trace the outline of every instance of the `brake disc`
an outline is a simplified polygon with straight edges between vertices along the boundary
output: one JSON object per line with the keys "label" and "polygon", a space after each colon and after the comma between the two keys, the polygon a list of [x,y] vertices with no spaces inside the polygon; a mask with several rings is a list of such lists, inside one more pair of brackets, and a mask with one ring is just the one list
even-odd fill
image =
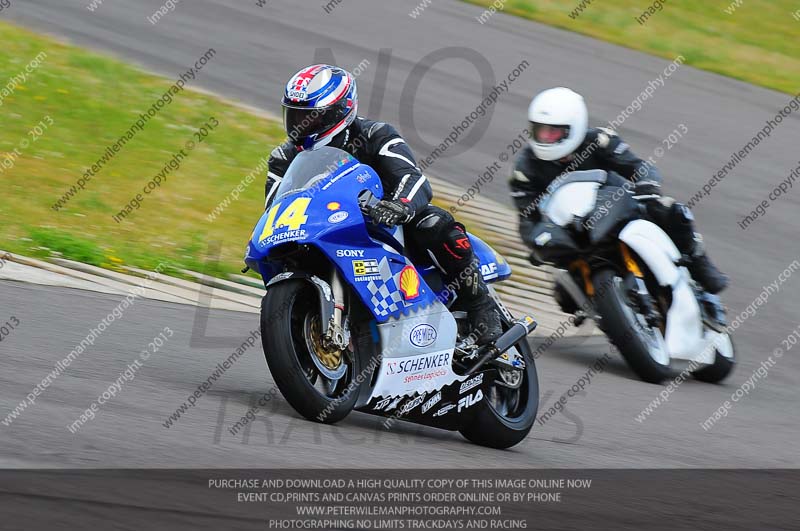
{"label": "brake disc", "polygon": [[326,347],[322,339],[322,331],[319,315],[306,316],[304,329],[306,344],[312,361],[321,375],[330,380],[338,380],[342,378],[346,372],[347,368],[344,358],[344,351]]}

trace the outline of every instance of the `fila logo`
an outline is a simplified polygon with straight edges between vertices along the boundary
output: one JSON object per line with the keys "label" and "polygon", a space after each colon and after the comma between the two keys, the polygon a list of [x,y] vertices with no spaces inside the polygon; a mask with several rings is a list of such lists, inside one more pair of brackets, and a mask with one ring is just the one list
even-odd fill
{"label": "fila logo", "polygon": [[481,401],[483,399],[483,395],[482,390],[479,389],[474,395],[468,395],[463,397],[459,399],[457,412],[460,413],[462,409],[466,409]]}

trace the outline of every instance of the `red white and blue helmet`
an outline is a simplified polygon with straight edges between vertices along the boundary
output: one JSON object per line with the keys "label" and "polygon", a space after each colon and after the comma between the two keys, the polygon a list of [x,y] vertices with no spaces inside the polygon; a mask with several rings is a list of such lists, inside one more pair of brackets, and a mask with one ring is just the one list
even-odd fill
{"label": "red white and blue helmet", "polygon": [[329,144],[331,139],[348,127],[355,119],[357,111],[357,92],[355,79],[352,74],[341,68],[329,65],[321,64],[307,67],[296,73],[287,83],[282,101],[284,124],[289,139],[304,150]]}

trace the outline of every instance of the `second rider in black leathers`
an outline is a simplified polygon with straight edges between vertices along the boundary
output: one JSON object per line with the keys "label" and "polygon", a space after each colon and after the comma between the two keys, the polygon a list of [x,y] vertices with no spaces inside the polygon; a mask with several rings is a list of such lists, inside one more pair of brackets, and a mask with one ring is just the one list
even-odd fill
{"label": "second rider in black leathers", "polygon": [[[661,194],[662,177],[656,167],[635,155],[627,144],[613,130],[602,128],[588,129],[588,110],[582,97],[569,89],[561,87],[543,91],[533,99],[529,109],[529,145],[524,147],[516,161],[510,183],[512,198],[520,214],[520,233],[523,240],[531,245],[535,226],[541,220],[537,205],[551,183],[566,172],[597,169],[610,171],[609,178],[622,180],[620,176],[632,182],[633,194],[643,199],[649,217],[669,235],[680,252],[689,259],[688,267],[693,277],[710,293],[717,293],[726,287],[728,280],[710,261],[705,252],[701,237],[695,230],[692,213],[687,207]],[[556,299],[563,305],[572,306],[564,300],[565,295],[556,288]]]}

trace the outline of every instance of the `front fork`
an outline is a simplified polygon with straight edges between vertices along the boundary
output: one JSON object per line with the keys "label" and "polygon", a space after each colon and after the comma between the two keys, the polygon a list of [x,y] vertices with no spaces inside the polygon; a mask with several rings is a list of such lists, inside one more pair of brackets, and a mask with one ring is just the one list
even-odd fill
{"label": "front fork", "polygon": [[345,350],[350,342],[349,331],[344,318],[345,300],[345,287],[337,268],[334,265],[330,278],[330,283],[332,292],[334,309],[327,332],[323,339],[327,346],[341,350]]}
{"label": "front fork", "polygon": [[[600,316],[596,314],[592,300],[596,296],[603,297],[612,286],[594,286],[592,279],[592,268],[586,260],[578,259],[571,263],[568,271],[560,271],[556,273],[556,281],[563,287],[578,306],[577,316],[581,321],[586,317],[590,317],[599,323]],[[637,302],[640,310],[651,326],[658,326],[659,314],[655,307],[652,296],[647,289],[642,271],[637,261],[624,243],[620,241],[620,255],[624,266],[629,274],[623,276],[623,286]],[[582,285],[578,284],[576,277],[580,278]]]}
{"label": "front fork", "polygon": [[[578,326],[588,317],[599,323],[600,316],[596,313],[592,299],[595,295],[595,291],[591,276],[591,271],[589,265],[585,261],[581,260],[571,265],[569,271],[562,270],[558,270],[554,272],[555,281],[562,287],[573,300],[577,306],[576,319],[575,325]],[[579,285],[573,274],[577,268],[584,285]]]}
{"label": "front fork", "polygon": [[659,328],[662,323],[662,318],[655,305],[653,296],[647,288],[641,268],[628,247],[624,242],[619,242],[620,250],[623,261],[629,273],[626,277],[625,284],[630,293],[638,304],[640,312],[644,315],[647,322],[651,327]]}

